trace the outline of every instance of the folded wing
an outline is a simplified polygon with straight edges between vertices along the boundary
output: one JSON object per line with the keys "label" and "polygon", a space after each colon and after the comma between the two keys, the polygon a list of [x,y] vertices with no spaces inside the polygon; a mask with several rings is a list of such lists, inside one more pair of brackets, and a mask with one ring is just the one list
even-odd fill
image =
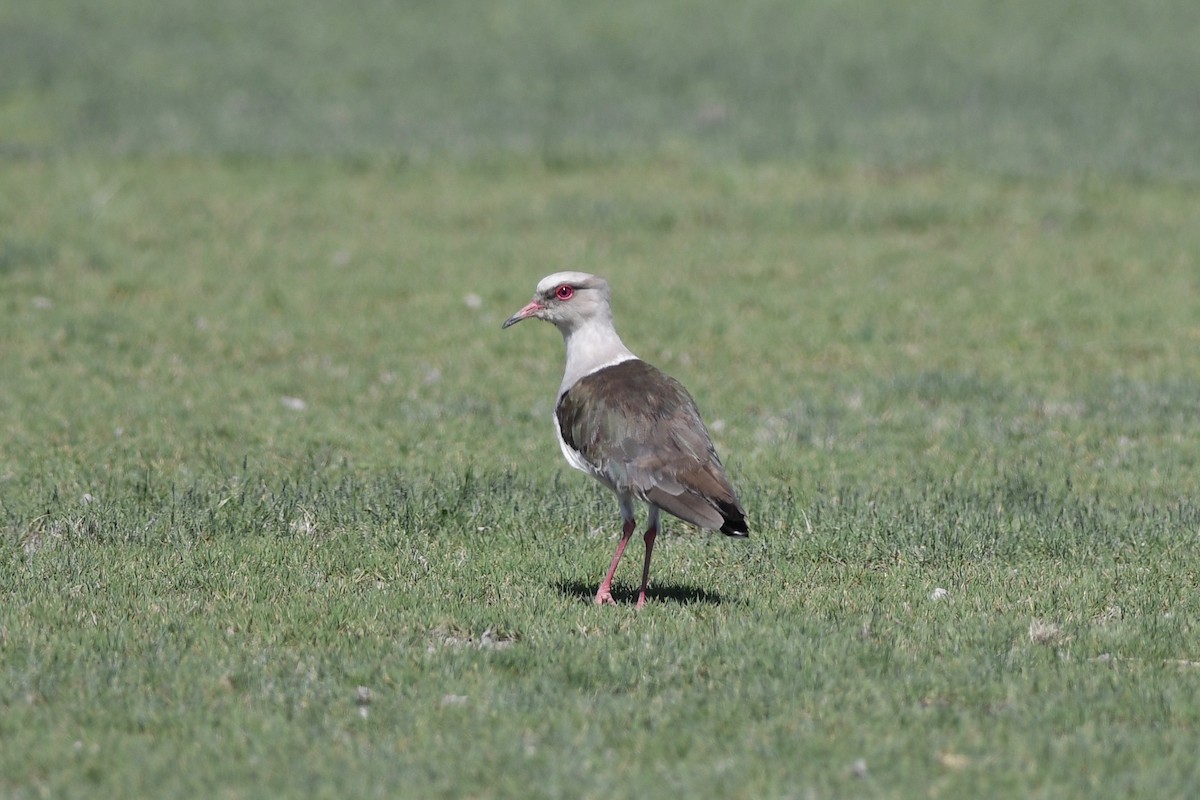
{"label": "folded wing", "polygon": [[559,432],[565,446],[570,448],[595,476],[619,491],[627,491],[692,524],[739,537],[749,533],[743,511],[691,396],[680,383],[641,359],[631,359],[599,370],[579,380],[560,396],[556,409]]}

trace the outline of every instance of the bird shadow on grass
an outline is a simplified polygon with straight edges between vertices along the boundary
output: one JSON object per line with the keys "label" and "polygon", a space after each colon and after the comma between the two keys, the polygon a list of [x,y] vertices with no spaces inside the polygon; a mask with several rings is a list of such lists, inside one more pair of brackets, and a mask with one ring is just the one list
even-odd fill
{"label": "bird shadow on grass", "polygon": [[[651,583],[647,595],[647,603],[662,602],[670,602],[682,605],[702,604],[719,605],[725,602],[719,593],[699,587],[683,585],[674,585],[656,586]],[[577,581],[558,581],[555,586],[563,595],[592,603],[598,586]],[[636,605],[638,593],[636,588],[613,586],[612,591],[613,600],[619,605]]]}

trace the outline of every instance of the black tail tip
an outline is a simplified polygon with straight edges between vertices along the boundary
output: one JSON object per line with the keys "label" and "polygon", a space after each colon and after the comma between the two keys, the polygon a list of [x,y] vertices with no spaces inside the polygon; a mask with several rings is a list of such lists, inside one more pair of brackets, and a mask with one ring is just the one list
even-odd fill
{"label": "black tail tip", "polygon": [[721,527],[721,533],[727,536],[750,536],[750,529],[746,523],[746,513],[736,501],[732,503],[723,503],[719,500],[715,510],[721,511],[721,518],[726,522]]}
{"label": "black tail tip", "polygon": [[719,530],[727,536],[742,538],[748,537],[749,533],[748,526],[743,517],[735,520],[728,520]]}
{"label": "black tail tip", "polygon": [[720,502],[718,508],[725,522],[719,530],[726,535],[743,538],[748,536],[749,532],[744,513],[739,505],[735,503]]}

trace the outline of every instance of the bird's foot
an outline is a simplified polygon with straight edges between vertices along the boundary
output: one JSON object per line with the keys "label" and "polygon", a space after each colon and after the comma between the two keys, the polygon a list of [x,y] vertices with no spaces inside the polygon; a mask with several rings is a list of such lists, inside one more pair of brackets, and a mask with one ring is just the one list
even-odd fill
{"label": "bird's foot", "polygon": [[645,606],[647,602],[647,598],[644,591],[639,594],[638,600],[636,606],[637,609],[640,610]]}
{"label": "bird's foot", "polygon": [[611,594],[611,591],[606,587],[601,587],[597,593],[594,601],[597,606],[609,605],[617,605]]}

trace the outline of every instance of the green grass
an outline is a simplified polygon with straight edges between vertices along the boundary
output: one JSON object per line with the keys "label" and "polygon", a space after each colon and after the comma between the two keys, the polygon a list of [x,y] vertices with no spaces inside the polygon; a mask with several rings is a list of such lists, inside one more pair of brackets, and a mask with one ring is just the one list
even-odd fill
{"label": "green grass", "polygon": [[[528,163],[469,168],[250,162],[84,160],[4,164],[2,405],[0,612],[0,786],[8,797],[121,795],[514,796],[914,796],[1188,796],[1197,786],[1196,534],[1200,529],[1195,298],[1200,197],[1194,190],[1093,179],[1002,180],[955,172],[716,167],[665,161],[553,171]],[[603,270],[615,281],[617,321],[632,347],[685,380],[699,398],[747,504],[754,533],[746,544],[671,526],[656,559],[652,604],[639,615],[632,606],[638,548],[619,578],[621,607],[597,609],[588,602],[616,540],[616,503],[560,461],[548,418],[563,354],[551,327],[498,328],[542,274],[562,267]]]}
{"label": "green grass", "polygon": [[[1195,797],[1200,786],[1198,595],[1200,516],[1200,152],[1195,3],[960,4],[623,3],[196,4],[50,1],[0,7],[0,797]],[[561,269],[600,271],[613,281],[618,326],[633,350],[681,379],[696,396],[747,508],[753,536],[742,543],[670,523],[657,548],[648,608],[634,611],[640,543],[618,576],[615,609],[590,604],[619,534],[615,500],[562,462],[549,421],[563,345],[545,324],[499,330],[543,275]]]}
{"label": "green grass", "polygon": [[915,0],[899,5],[869,2],[797,3],[781,0],[576,3],[523,0],[482,7],[468,0],[429,3],[364,0],[338,4],[225,0],[204,3],[107,0],[103,8],[78,0],[0,3],[0,127],[8,151],[43,153],[78,149],[101,154],[401,155],[415,159],[473,159],[500,151],[559,161],[693,150],[718,159],[802,158],[814,163],[898,166],[951,162],[1028,175],[1070,169],[1195,181],[1200,175],[1200,111],[1193,76],[1200,73],[1200,7],[1190,0],[1070,3]]}

